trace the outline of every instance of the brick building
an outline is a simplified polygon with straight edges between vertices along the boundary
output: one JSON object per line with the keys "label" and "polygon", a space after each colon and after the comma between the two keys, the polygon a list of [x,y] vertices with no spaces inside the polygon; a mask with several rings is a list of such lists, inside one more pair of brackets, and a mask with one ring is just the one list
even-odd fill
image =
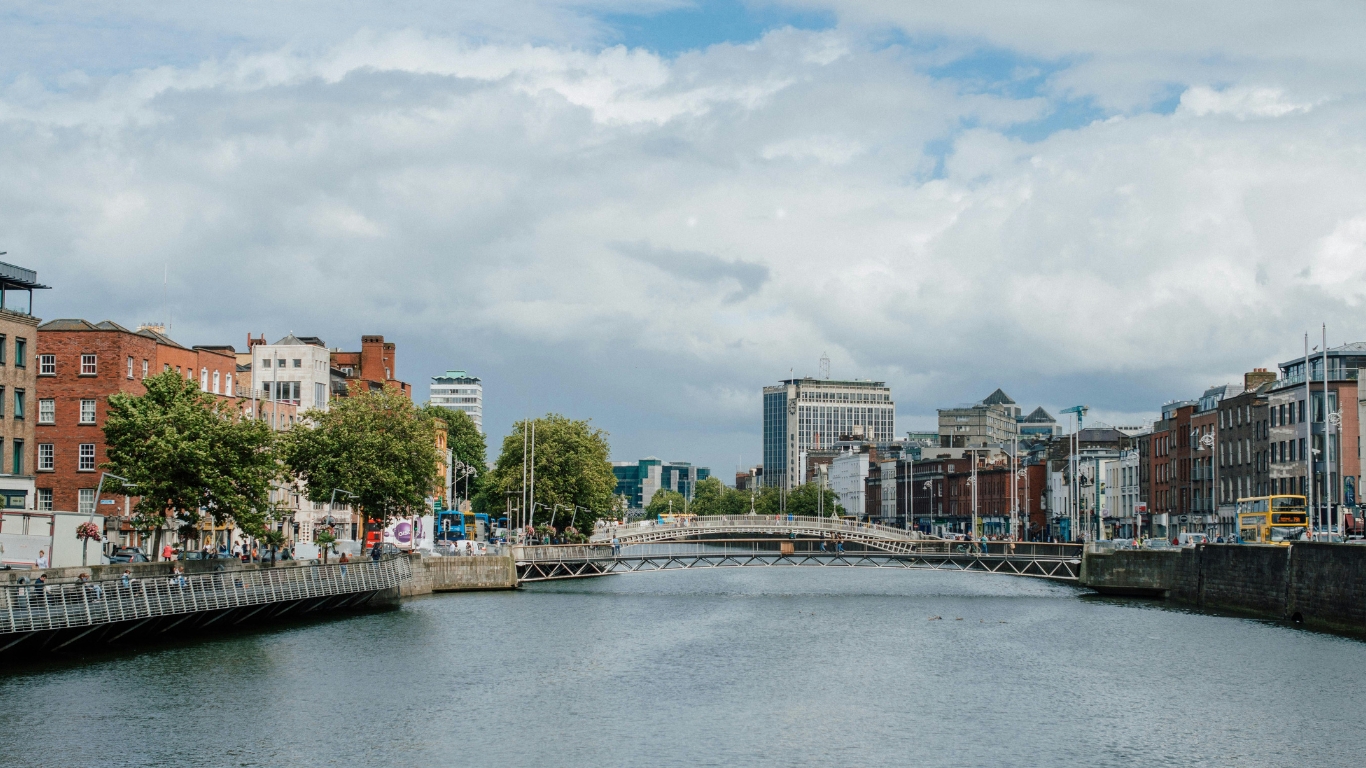
{"label": "brick building", "polygon": [[[36,396],[37,367],[33,358],[39,320],[31,315],[33,290],[48,288],[37,282],[36,272],[0,262],[0,508],[32,509],[36,507],[34,468],[35,464],[35,425],[34,400]],[[6,292],[28,291],[28,306],[20,308],[6,302]]]}
{"label": "brick building", "polygon": [[367,390],[376,390],[386,386],[395,386],[411,398],[411,385],[396,378],[396,344],[384,341],[383,335],[363,335],[361,339],[361,350],[357,352],[346,352],[335,349],[331,350],[332,392],[333,397],[344,397],[357,386]]}
{"label": "brick building", "polygon": [[[212,393],[229,398],[236,367],[235,356],[216,349],[189,349],[173,341],[157,326],[132,331],[111,321],[93,323],[78,319],[58,319],[37,327],[37,382],[38,416],[34,439],[37,446],[36,475],[37,496],[40,508],[86,513],[95,510],[101,463],[107,462],[102,427],[107,417],[108,397],[117,392],[141,396],[145,391],[141,380],[156,372],[173,371]],[[104,509],[108,525],[127,536],[131,499],[114,488],[106,488],[100,497],[115,502]]]}
{"label": "brick building", "polygon": [[1244,392],[1223,399],[1219,406],[1217,480],[1219,491],[1219,534],[1230,536],[1236,533],[1236,501],[1241,498],[1270,494],[1269,389],[1275,384],[1276,376],[1262,368],[1245,374]]}

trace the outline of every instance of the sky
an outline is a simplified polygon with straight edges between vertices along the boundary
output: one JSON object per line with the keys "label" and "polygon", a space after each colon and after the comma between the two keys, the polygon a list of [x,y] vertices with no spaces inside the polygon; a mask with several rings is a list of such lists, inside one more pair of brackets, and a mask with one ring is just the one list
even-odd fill
{"label": "sky", "polygon": [[0,10],[0,258],[39,271],[38,317],[168,323],[181,344],[245,344],[246,335],[316,334],[330,345],[355,350],[363,333],[398,343],[398,372],[424,400],[430,376],[458,368],[483,378],[489,443],[496,448],[516,418],[558,411],[609,431],[613,458],[694,461],[723,476],[760,460],[761,388],[793,375],[815,375],[826,354],[834,377],[884,380],[893,388],[899,430],[933,429],[936,409],[978,400],[1000,386],[1027,410],[1087,404],[1096,420],[1140,424],[1169,402],[1296,356],[1325,323],[1330,345],[1366,339],[1366,4],[1343,2],[1159,2],[963,0],[940,4],[865,0],[507,0],[485,3],[242,0],[232,4],[9,0]]}

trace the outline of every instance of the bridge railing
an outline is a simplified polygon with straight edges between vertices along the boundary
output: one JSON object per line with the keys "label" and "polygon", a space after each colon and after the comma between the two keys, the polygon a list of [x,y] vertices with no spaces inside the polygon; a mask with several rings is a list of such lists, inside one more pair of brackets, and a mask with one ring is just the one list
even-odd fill
{"label": "bridge railing", "polygon": [[[843,553],[898,554],[979,555],[1052,560],[1070,560],[1081,557],[1082,544],[1023,542],[978,542],[935,540],[894,542],[891,548],[867,541],[850,540],[843,543]],[[836,544],[826,540],[827,550],[818,549],[823,540],[806,538],[792,539],[719,539],[710,541],[623,543],[621,557],[693,554],[719,554],[751,552],[780,552],[788,545],[795,554],[837,554]],[[613,558],[616,554],[611,545],[530,545],[513,547],[513,558],[519,562],[563,562]]]}
{"label": "bridge railing", "polygon": [[909,530],[855,519],[792,515],[723,515],[719,516],[698,516],[694,521],[663,523],[656,521],[643,521],[620,526],[605,527],[593,535],[594,541],[608,541],[614,536],[621,537],[647,534],[659,531],[680,531],[733,528],[786,530],[796,527],[834,532],[846,532],[857,531],[893,539],[914,540],[942,540],[914,530]]}
{"label": "bridge railing", "polygon": [[179,614],[390,589],[411,578],[410,565],[406,556],[381,560],[325,565],[315,564],[264,569],[131,579],[111,579],[81,583],[6,585],[0,588],[0,638],[7,634],[87,626]]}

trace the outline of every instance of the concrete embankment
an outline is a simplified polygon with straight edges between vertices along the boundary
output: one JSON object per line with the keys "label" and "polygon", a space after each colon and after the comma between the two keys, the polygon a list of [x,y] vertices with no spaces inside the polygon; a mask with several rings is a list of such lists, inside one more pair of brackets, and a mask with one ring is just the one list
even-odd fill
{"label": "concrete embankment", "polygon": [[402,596],[408,597],[439,592],[514,589],[517,585],[516,567],[511,556],[429,557],[410,555],[413,577],[410,583],[403,587]]}
{"label": "concrete embankment", "polygon": [[1278,546],[1213,544],[1172,550],[1089,550],[1083,556],[1080,584],[1103,594],[1156,596],[1206,609],[1244,613],[1269,618],[1297,621],[1316,628],[1366,634],[1366,546],[1322,543],[1302,543],[1284,547]]}

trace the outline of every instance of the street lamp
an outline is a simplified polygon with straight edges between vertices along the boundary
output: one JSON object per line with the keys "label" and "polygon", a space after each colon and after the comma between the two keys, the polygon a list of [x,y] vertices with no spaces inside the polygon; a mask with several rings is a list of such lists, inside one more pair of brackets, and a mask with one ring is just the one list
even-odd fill
{"label": "street lamp", "polygon": [[[103,472],[98,483],[93,505],[88,517],[87,523],[93,523],[94,514],[100,503],[100,497],[105,478],[112,478],[119,481],[123,487],[136,487],[137,484],[129,481],[125,478],[111,473]],[[82,566],[86,566],[88,539],[83,539],[82,558]]]}

